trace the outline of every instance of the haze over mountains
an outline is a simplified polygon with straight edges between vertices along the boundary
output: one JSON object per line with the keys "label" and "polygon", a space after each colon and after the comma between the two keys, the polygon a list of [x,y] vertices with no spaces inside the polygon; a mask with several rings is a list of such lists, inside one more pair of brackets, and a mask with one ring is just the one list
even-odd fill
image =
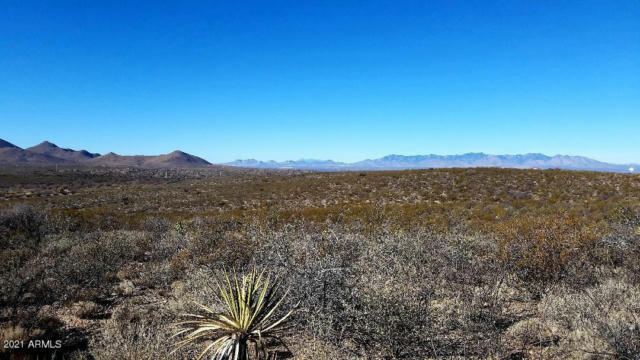
{"label": "haze over mountains", "polygon": [[533,168],[542,169],[556,168],[574,170],[585,170],[615,172],[635,172],[640,166],[632,164],[615,164],[607,163],[580,156],[570,156],[564,155],[548,156],[537,153],[518,155],[492,155],[481,153],[468,153],[460,155],[415,155],[411,156],[397,155],[390,155],[376,159],[368,159],[351,163],[336,162],[331,160],[323,160],[305,159],[294,161],[290,160],[282,162],[270,161],[259,161],[254,159],[238,160],[224,164],[227,165],[253,168],[314,170],[325,171],[368,170],[397,170],[435,168],[470,167],[496,167],[529,169]]}
{"label": "haze over mountains", "polygon": [[[612,164],[580,156],[556,155],[552,156],[536,153],[517,155],[493,155],[481,153],[468,153],[460,155],[390,155],[375,159],[368,159],[351,163],[311,159],[291,160],[282,162],[270,161],[259,161],[254,159],[238,160],[221,165],[249,168],[268,169],[289,169],[323,171],[376,170],[393,170],[468,167],[493,167],[531,169],[552,169],[585,170],[626,173],[640,171],[640,164]],[[51,142],[45,141],[35,146],[23,149],[7,141],[0,139],[0,164],[23,165],[74,165],[118,167],[136,167],[157,168],[210,166],[212,164],[202,158],[177,150],[168,154],[151,156],[147,155],[119,155],[112,152],[104,155],[83,150],[76,150],[59,147]]]}
{"label": "haze over mountains", "polygon": [[131,167],[163,168],[168,167],[194,167],[212,165],[204,159],[177,150],[172,153],[154,156],[137,155],[131,156],[126,156],[110,153],[103,155],[86,151],[61,148],[54,144],[46,141],[29,148],[23,149],[0,138],[0,164],[25,165],[70,165],[74,164],[92,166]]}

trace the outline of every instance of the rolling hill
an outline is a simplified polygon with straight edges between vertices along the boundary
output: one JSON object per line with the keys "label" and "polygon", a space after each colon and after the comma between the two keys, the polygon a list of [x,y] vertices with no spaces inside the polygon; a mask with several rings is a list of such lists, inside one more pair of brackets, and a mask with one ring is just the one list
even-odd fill
{"label": "rolling hill", "polygon": [[208,166],[212,164],[201,158],[178,150],[171,153],[153,156],[141,155],[128,156],[111,153],[103,155],[82,150],[76,150],[65,148],[61,148],[51,142],[45,141],[33,147],[23,149],[7,141],[0,139],[0,164],[11,165],[73,165],[119,167],[171,168]]}
{"label": "rolling hill", "polygon": [[25,150],[33,153],[37,153],[51,156],[56,158],[61,159],[67,160],[71,162],[80,162],[84,161],[100,156],[100,154],[96,153],[91,153],[85,150],[78,150],[78,151],[66,148],[61,148],[54,144],[47,141],[45,141],[37,145],[26,149]]}
{"label": "rolling hill", "polygon": [[176,150],[172,153],[154,156],[137,155],[131,156],[124,156],[113,153],[109,153],[105,155],[94,158],[85,163],[98,166],[121,166],[144,167],[153,168],[176,167],[194,167],[211,165],[209,162],[199,157]]}

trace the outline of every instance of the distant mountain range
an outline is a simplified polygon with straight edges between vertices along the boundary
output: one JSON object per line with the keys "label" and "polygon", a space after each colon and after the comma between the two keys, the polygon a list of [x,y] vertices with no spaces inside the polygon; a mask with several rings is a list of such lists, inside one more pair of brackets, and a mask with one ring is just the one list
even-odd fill
{"label": "distant mountain range", "polygon": [[[470,167],[490,167],[532,169],[554,169],[583,170],[626,173],[640,171],[640,164],[611,164],[580,156],[556,155],[552,156],[536,153],[517,155],[493,155],[481,153],[468,153],[460,155],[390,155],[375,159],[368,159],[352,163],[338,162],[331,160],[304,159],[279,162],[274,161],[238,160],[221,165],[249,168],[266,169],[288,169],[322,171],[341,171],[392,170]],[[23,149],[7,141],[0,139],[0,164],[25,165],[77,165],[95,166],[164,168],[177,167],[199,167],[213,165],[202,158],[177,150],[172,153],[154,156],[142,155],[127,156],[110,153],[103,155],[86,151],[61,148],[51,142],[45,141],[35,146]]]}
{"label": "distant mountain range", "polygon": [[70,165],[74,164],[92,166],[127,167],[165,168],[170,167],[195,167],[212,165],[202,158],[176,150],[172,153],[154,156],[137,155],[133,156],[126,156],[110,153],[103,155],[96,153],[91,153],[85,150],[76,150],[65,148],[61,148],[52,143],[45,141],[35,146],[24,149],[4,140],[0,139],[0,164],[25,165]]}
{"label": "distant mountain range", "polygon": [[394,170],[440,168],[475,167],[493,167],[530,169],[534,168],[541,169],[554,169],[585,170],[626,173],[640,170],[640,165],[630,164],[611,164],[580,156],[555,155],[551,156],[536,153],[519,155],[492,155],[481,153],[469,153],[460,155],[415,155],[411,156],[397,155],[390,155],[376,159],[368,159],[351,163],[336,162],[331,160],[304,159],[296,161],[291,160],[282,162],[270,161],[260,161],[252,159],[244,160],[237,160],[224,165],[254,168],[277,169],[292,169],[326,171],[369,170]]}

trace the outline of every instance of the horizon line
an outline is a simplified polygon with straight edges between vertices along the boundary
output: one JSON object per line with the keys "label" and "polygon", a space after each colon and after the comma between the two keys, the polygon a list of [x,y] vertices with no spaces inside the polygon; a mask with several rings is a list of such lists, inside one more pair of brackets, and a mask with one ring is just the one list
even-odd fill
{"label": "horizon line", "polygon": [[[103,153],[98,153],[101,156],[107,155],[111,153],[122,156],[155,156],[169,154],[178,151],[202,158],[212,164],[223,165],[240,161],[254,161],[266,163],[271,162],[279,163],[309,161],[329,161],[341,164],[352,164],[364,161],[375,160],[391,156],[413,157],[420,156],[434,156],[447,157],[469,155],[502,156],[511,156],[542,155],[550,158],[557,157],[579,157],[614,165],[639,165],[640,161],[622,162],[611,162],[604,160],[600,160],[596,157],[591,157],[583,155],[564,153],[557,153],[553,156],[543,152],[526,152],[504,153],[492,153],[481,151],[473,151],[447,154],[429,153],[416,153],[408,155],[397,153],[391,153],[375,157],[368,157],[358,160],[352,161],[338,160],[330,158],[310,157],[304,157],[296,159],[293,157],[283,160],[267,159],[259,159],[255,157],[247,157],[245,158],[237,157],[229,161],[211,161],[204,157],[196,153],[192,153],[179,149],[175,149],[164,153],[149,155],[151,154],[131,154],[119,152],[113,150]],[[34,145],[27,147],[22,147],[10,141],[0,138],[0,139],[20,148],[25,150],[42,144],[48,143],[62,149],[68,149],[76,151],[86,151],[92,153],[97,153],[87,149],[75,149],[61,146],[54,142],[49,140],[44,140]]]}

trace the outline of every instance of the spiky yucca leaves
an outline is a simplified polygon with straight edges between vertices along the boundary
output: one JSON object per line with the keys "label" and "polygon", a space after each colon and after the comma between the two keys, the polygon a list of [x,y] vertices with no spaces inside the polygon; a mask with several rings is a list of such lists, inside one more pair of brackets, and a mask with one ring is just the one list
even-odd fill
{"label": "spiky yucca leaves", "polygon": [[172,353],[187,345],[192,344],[200,340],[211,340],[196,359],[200,359],[209,353],[212,360],[249,360],[252,353],[255,359],[266,358],[268,343],[284,344],[281,338],[282,333],[286,330],[285,323],[294,310],[290,311],[280,318],[272,320],[272,316],[278,307],[287,296],[288,290],[280,297],[276,296],[280,285],[277,280],[272,282],[268,273],[254,269],[250,274],[242,276],[240,282],[235,274],[231,278],[225,270],[223,280],[215,279],[218,292],[215,296],[224,309],[221,313],[207,306],[193,302],[199,307],[205,311],[206,315],[190,314],[185,315],[195,319],[177,323],[179,330],[174,336],[184,336]]}

